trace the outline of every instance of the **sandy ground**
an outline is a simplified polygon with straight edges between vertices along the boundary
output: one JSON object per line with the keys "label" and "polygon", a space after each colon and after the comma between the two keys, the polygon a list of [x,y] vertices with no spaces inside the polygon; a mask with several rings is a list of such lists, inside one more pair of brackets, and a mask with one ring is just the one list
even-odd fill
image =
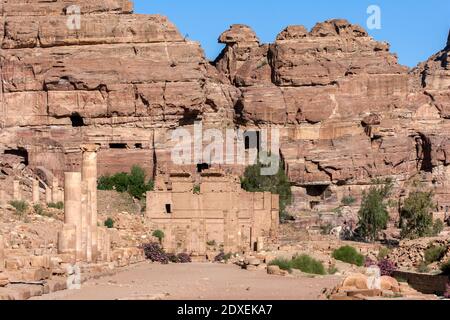
{"label": "sandy ground", "polygon": [[209,264],[175,264],[165,265],[141,263],[112,276],[86,282],[80,290],[69,290],[55,293],[36,298],[42,300],[102,300],[135,299],[148,300],[160,298],[170,300],[249,300],[253,299],[262,300],[304,300],[317,299],[323,289],[333,287],[342,279],[335,276],[313,278],[304,276],[300,278],[272,276],[263,271],[250,272],[233,265]]}

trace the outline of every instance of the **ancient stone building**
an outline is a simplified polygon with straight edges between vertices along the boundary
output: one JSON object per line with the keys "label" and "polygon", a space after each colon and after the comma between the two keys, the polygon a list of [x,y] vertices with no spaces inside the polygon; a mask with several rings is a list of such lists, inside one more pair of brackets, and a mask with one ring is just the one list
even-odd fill
{"label": "ancient stone building", "polygon": [[148,192],[147,197],[147,218],[153,230],[161,230],[165,232],[164,247],[171,252],[187,252],[201,257],[207,253],[207,243],[215,243],[219,246],[223,246],[224,252],[246,252],[263,248],[264,244],[276,239],[278,234],[279,212],[279,196],[268,193],[250,193],[242,190],[239,181],[214,170],[209,170],[201,173],[197,179],[186,173],[173,173],[167,176],[166,180],[157,185],[156,191]]}

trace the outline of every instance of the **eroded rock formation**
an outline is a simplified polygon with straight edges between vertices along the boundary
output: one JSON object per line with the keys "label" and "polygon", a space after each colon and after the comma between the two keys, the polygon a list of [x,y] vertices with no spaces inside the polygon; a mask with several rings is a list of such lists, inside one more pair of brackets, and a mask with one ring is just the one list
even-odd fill
{"label": "eroded rock formation", "polygon": [[[268,126],[280,128],[282,138],[281,153],[296,194],[296,208],[310,208],[318,202],[333,207],[345,195],[359,196],[373,178],[394,177],[399,189],[406,188],[411,180],[418,179],[434,189],[442,211],[450,205],[448,191],[450,169],[450,72],[449,55],[450,45],[413,70],[400,65],[387,44],[373,40],[364,29],[345,20],[334,20],[318,23],[310,32],[304,26],[289,26],[279,34],[273,44],[261,44],[255,32],[246,25],[234,25],[220,36],[219,40],[226,47],[213,64],[207,61],[199,44],[184,38],[167,18],[157,15],[133,15],[131,2],[126,0],[74,1],[81,9],[80,30],[71,30],[66,23],[71,20],[68,1],[4,0],[2,6],[0,66],[3,83],[1,96],[0,164],[9,176],[24,165],[40,173],[43,182],[52,173],[61,180],[64,171],[78,171],[81,163],[80,143],[97,143],[101,145],[99,153],[99,174],[128,170],[132,164],[141,164],[151,176],[159,168],[170,167],[170,130],[182,126],[190,130],[195,120],[202,120],[204,125],[217,128],[238,127],[248,130],[257,130]],[[230,170],[240,172],[243,167],[231,165]]]}

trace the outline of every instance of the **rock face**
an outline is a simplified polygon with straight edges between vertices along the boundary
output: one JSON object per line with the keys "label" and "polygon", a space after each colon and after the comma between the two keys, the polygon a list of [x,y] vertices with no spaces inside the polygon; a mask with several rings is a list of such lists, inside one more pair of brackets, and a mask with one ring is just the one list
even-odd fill
{"label": "rock face", "polygon": [[[294,188],[298,208],[310,209],[320,203],[331,208],[345,196],[359,197],[373,178],[394,177],[399,189],[406,189],[413,176],[434,188],[441,212],[450,204],[448,189],[450,170],[450,82],[449,43],[446,48],[412,70],[398,64],[396,56],[389,51],[389,45],[373,40],[364,29],[345,20],[332,20],[319,23],[309,32],[304,26],[290,26],[281,32],[273,44],[261,44],[255,32],[246,25],[234,25],[218,38],[226,47],[213,64],[207,61],[198,43],[184,39],[173,24],[164,17],[156,15],[133,15],[131,2],[126,0],[74,1],[80,7],[79,26],[71,7],[73,1],[4,0],[2,4],[0,65],[3,84],[1,94],[0,165],[7,167],[18,161],[40,172],[51,172],[61,179],[64,171],[79,170],[81,155],[78,148],[81,143],[99,143],[99,174],[128,170],[134,164],[143,165],[149,175],[172,166],[169,157],[171,149],[167,138],[173,129],[181,126],[191,130],[194,122],[201,119],[205,127],[239,127],[245,130],[257,130],[271,126],[281,130],[281,153]],[[232,171],[241,172],[242,166],[230,166]]]}

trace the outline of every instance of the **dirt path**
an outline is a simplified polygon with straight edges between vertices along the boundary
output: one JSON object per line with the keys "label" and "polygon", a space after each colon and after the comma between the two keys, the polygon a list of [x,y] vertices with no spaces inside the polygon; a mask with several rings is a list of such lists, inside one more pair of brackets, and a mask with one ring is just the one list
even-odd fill
{"label": "dirt path", "polygon": [[162,265],[146,263],[141,263],[124,271],[112,276],[86,282],[80,290],[63,291],[37,298],[47,300],[106,300],[129,299],[150,299],[161,298],[171,300],[248,300],[252,299],[265,300],[294,300],[317,299],[323,288],[334,286],[340,281],[339,277],[331,276],[316,278],[305,277],[299,278],[272,276],[263,271],[252,272],[240,269],[236,266],[215,264],[178,264]]}

